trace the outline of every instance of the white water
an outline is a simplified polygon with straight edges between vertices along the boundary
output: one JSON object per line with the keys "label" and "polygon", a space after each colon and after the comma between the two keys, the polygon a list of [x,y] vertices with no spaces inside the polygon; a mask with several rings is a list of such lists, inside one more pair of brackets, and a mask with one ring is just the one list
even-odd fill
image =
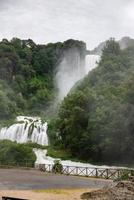
{"label": "white water", "polygon": [[[109,169],[107,168],[113,169],[113,173],[114,171],[114,169],[120,168],[120,169],[124,167],[107,166],[103,165],[103,166],[94,165],[87,163],[76,162],[69,160],[62,160],[59,158],[54,158],[47,156],[47,150],[37,149],[33,149],[33,150],[35,153],[37,158],[35,164],[35,168],[38,169],[40,164],[45,164],[45,170],[49,172],[52,170],[52,166],[53,166],[55,160],[59,160],[61,163],[63,167],[64,174],[68,174],[68,173],[73,175],[77,175],[78,174],[83,176],[88,175],[85,173],[87,173],[85,169],[84,171],[84,168],[88,168],[88,173],[91,173],[90,176],[95,176],[96,174],[96,170],[93,169],[98,168],[99,168],[98,175],[102,176],[101,175],[103,169]],[[69,166],[69,168],[66,167]]]}
{"label": "white water", "polygon": [[85,64],[85,60],[81,58],[80,54],[77,50],[73,50],[71,49],[65,53],[64,57],[63,57],[61,62],[57,68],[56,78],[55,76],[56,83],[58,90],[58,101],[60,101],[67,95],[70,90],[74,85],[77,81],[84,77],[85,73],[85,69],[84,66]]}
{"label": "white water", "polygon": [[86,58],[85,62],[82,60],[81,59],[79,54],[76,50],[76,52],[69,52],[66,54],[58,67],[58,70],[56,74],[56,84],[59,91],[58,92],[58,102],[62,100],[69,92],[76,82],[83,78],[90,71],[97,66],[98,61],[100,60],[100,56],[98,55],[87,55]]}
{"label": "white water", "polygon": [[90,71],[96,67],[97,67],[97,65],[100,59],[100,56],[98,55],[87,55],[86,58],[85,71],[86,74],[90,73],[88,72]]}
{"label": "white water", "polygon": [[18,116],[15,123],[9,127],[7,127],[1,128],[0,133],[0,140],[4,140],[5,139],[13,141],[15,141],[18,143],[24,143],[31,142],[36,143],[42,145],[48,145],[47,127],[47,123],[42,123],[40,118],[36,117]]}
{"label": "white water", "polygon": [[37,158],[35,164],[54,164],[55,159],[56,160],[60,160],[63,166],[68,166],[83,167],[95,167],[95,165],[88,164],[86,163],[76,162],[69,160],[62,160],[59,158],[53,158],[49,156],[47,156],[47,150],[45,149],[46,150],[38,149],[33,149],[33,150],[35,153]]}

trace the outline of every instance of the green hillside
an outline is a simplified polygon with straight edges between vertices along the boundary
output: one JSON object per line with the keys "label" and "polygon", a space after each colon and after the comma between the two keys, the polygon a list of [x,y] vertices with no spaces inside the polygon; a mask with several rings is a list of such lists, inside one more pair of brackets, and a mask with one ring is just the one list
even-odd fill
{"label": "green hillside", "polygon": [[61,142],[64,148],[70,151],[75,156],[81,159],[90,161],[110,164],[115,163],[134,163],[133,159],[134,151],[134,80],[134,46],[131,47],[124,50],[121,50],[118,43],[117,43],[112,39],[107,42],[102,54],[98,67],[88,74],[82,82],[78,83],[76,89],[71,91],[71,92],[64,100],[60,108],[57,123],[59,133],[62,139]]}
{"label": "green hillside", "polygon": [[0,43],[0,119],[5,120],[10,119],[18,115],[23,114],[40,115],[44,115],[46,109],[53,100],[57,93],[57,92],[54,80],[56,69],[62,58],[67,50],[75,48],[81,51],[85,51],[85,43],[80,41],[72,40],[68,40],[62,43],[60,42],[54,44],[50,43],[46,45],[40,45],[36,44],[31,40],[22,40],[14,37],[11,41],[4,39]]}

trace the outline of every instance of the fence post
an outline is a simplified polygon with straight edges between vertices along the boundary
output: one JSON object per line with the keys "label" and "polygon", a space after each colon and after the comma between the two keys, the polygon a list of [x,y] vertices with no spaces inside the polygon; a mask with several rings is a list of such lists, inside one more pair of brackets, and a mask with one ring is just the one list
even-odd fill
{"label": "fence post", "polygon": [[106,179],[110,178],[109,177],[109,169],[106,169]]}
{"label": "fence post", "polygon": [[76,175],[78,175],[78,167],[76,167]]}
{"label": "fence post", "polygon": [[67,175],[69,175],[69,166],[67,166]]}
{"label": "fence post", "polygon": [[86,175],[88,178],[88,168],[86,166]]}
{"label": "fence post", "polygon": [[96,167],[95,171],[96,169],[96,178],[98,178],[98,169]]}
{"label": "fence post", "polygon": [[117,177],[119,180],[120,176],[120,170],[118,170],[118,177]]}

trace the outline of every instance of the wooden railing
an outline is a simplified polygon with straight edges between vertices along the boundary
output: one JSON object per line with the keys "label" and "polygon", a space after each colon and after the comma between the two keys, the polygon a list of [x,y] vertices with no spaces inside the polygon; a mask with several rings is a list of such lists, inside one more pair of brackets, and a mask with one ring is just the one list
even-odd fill
{"label": "wooden railing", "polygon": [[[63,165],[63,170],[62,168],[61,174],[70,175],[82,176],[89,177],[94,177],[99,178],[110,179],[114,180],[115,179],[119,179],[123,177],[124,176],[133,176],[134,174],[134,169],[128,168],[99,168],[87,167],[83,167],[67,166]],[[41,171],[48,172],[52,172],[53,166],[52,164],[38,164],[40,165],[36,165],[36,168],[40,169]]]}

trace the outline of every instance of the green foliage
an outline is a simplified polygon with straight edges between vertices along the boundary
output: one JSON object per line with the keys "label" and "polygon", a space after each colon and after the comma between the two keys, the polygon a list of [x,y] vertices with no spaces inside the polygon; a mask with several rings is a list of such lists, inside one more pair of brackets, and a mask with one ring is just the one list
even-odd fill
{"label": "green foliage", "polygon": [[26,113],[38,114],[42,113],[52,100],[53,100],[56,93],[54,82],[54,78],[57,65],[61,60],[65,51],[67,51],[67,49],[76,48],[80,50],[81,54],[85,52],[85,44],[82,42],[74,40],[69,40],[63,43],[56,43],[54,44],[50,43],[46,45],[37,45],[31,39],[26,40],[22,40],[18,38],[14,38],[10,41],[3,39],[0,43],[0,103],[0,118],[7,119],[15,116],[19,114]]}
{"label": "green foliage", "polygon": [[61,146],[56,147],[50,146],[47,148],[47,155],[53,157],[54,158],[58,158],[56,159],[60,158],[62,160],[67,160],[72,159],[72,157],[71,153],[61,148]]}
{"label": "green foliage", "polygon": [[54,163],[52,170],[54,173],[62,173],[63,167],[61,163],[60,164],[60,160],[55,160]]}
{"label": "green foliage", "polygon": [[13,91],[9,89],[9,87],[5,84],[3,83],[5,82],[0,81],[0,118],[3,119],[9,119],[15,116],[13,115],[19,111],[19,107],[17,110],[16,101],[17,100],[18,102],[18,96],[17,99],[15,99]]}
{"label": "green foliage", "polygon": [[65,149],[68,149],[74,155],[81,159],[95,162],[118,163],[133,163],[134,147],[133,149],[134,135],[133,136],[134,128],[134,61],[133,57],[134,53],[134,47],[123,50],[120,49],[118,44],[112,39],[107,42],[103,52],[102,57],[97,68],[87,75],[83,81],[77,84],[76,89],[69,94],[64,100],[60,108],[57,124],[62,141]]}
{"label": "green foliage", "polygon": [[[81,154],[81,136],[83,135],[83,131],[85,132],[87,131],[88,121],[88,113],[92,108],[92,103],[94,100],[94,96],[93,91],[86,89],[82,92],[83,91],[79,91],[70,95],[66,97],[61,107],[59,115],[60,115],[60,117],[57,122],[60,128],[60,134],[64,143],[65,147],[71,149],[72,152],[75,156],[75,152],[77,152],[79,154]],[[76,103],[77,101],[77,105]]]}
{"label": "green foliage", "polygon": [[2,140],[4,141],[0,141],[0,164],[4,165],[15,165],[26,166],[27,163],[29,166],[33,166],[34,163],[36,159],[36,157],[31,147],[27,144],[17,144],[17,143],[6,140]]}

